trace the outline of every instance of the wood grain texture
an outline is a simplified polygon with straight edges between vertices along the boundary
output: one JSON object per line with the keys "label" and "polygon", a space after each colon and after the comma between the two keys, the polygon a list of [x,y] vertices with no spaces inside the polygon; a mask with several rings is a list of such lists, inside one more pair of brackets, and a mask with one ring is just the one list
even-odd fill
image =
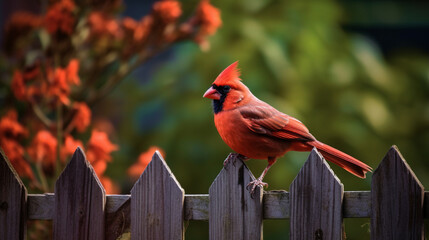
{"label": "wood grain texture", "polygon": [[53,227],[53,239],[89,239],[93,240],[98,239],[104,239],[104,226],[105,192],[94,171],[90,164],[86,159],[82,150],[78,148],[55,184],[55,209]]}
{"label": "wood grain texture", "polygon": [[0,239],[17,240],[26,238],[26,228],[27,206],[27,191],[24,185],[1,149],[0,152]]}
{"label": "wood grain texture", "polygon": [[344,193],[343,204],[343,218],[369,218],[371,215],[371,192],[369,191],[345,191]]}
{"label": "wood grain texture", "polygon": [[113,213],[115,212],[125,204],[130,199],[131,195],[128,194],[127,196],[126,194],[122,195],[116,194],[106,195],[106,210],[105,208],[106,213]]}
{"label": "wood grain texture", "polygon": [[185,196],[185,220],[208,220],[209,218],[209,198],[208,194],[188,194],[186,195]]}
{"label": "wood grain texture", "polygon": [[264,219],[285,219],[290,217],[290,204],[289,193],[285,191],[277,190],[276,191],[272,191],[264,192],[263,197],[263,205]]}
{"label": "wood grain texture", "polygon": [[404,159],[397,148],[394,145],[388,152],[378,167],[374,172],[372,179],[372,206],[371,229],[371,239],[424,239],[423,222],[423,211],[424,189],[422,185]]}
{"label": "wood grain texture", "polygon": [[209,202],[209,239],[213,240],[224,239],[222,240],[251,239],[262,239],[262,221],[263,217],[262,194],[262,189],[258,187],[252,196],[246,188],[247,184],[255,178],[244,163],[240,160],[232,157],[218,175],[212,184],[209,190],[210,201]]}
{"label": "wood grain texture", "polygon": [[184,238],[184,227],[183,223],[184,215],[184,191],[174,176],[158,151],[153,156],[152,160],[133,187],[131,191],[131,239],[156,239],[175,240]]}
{"label": "wood grain texture", "polygon": [[[371,218],[371,191],[344,191],[343,204],[343,218]],[[263,199],[264,219],[286,219],[290,218],[289,192],[281,190],[264,192]],[[40,219],[45,220],[53,220],[54,212],[55,195],[52,193],[45,194],[28,194],[27,202],[28,210],[28,220]],[[185,220],[209,221],[209,194],[185,194]],[[113,213],[119,209],[126,201],[130,199],[130,195],[107,195],[105,213]],[[429,218],[429,192],[425,190],[425,196],[423,213],[425,219]],[[131,216],[125,216],[127,219]]]}
{"label": "wood grain texture", "polygon": [[342,214],[343,186],[339,180],[335,175],[321,155],[313,148],[308,159],[292,183],[290,187],[290,239],[343,239]]}
{"label": "wood grain texture", "polygon": [[[130,233],[130,227],[131,223],[130,216],[131,208],[130,197],[122,203],[119,207],[106,213],[105,226],[105,232],[106,240],[115,240],[121,237],[125,233]],[[121,201],[125,198],[118,198],[114,197],[110,200],[117,201]],[[121,203],[115,202],[116,203],[120,204]]]}
{"label": "wood grain texture", "polygon": [[29,219],[49,220],[53,220],[54,216],[55,208],[54,209],[55,203],[55,194],[53,193],[46,193],[44,194],[29,194],[28,197],[28,215]]}

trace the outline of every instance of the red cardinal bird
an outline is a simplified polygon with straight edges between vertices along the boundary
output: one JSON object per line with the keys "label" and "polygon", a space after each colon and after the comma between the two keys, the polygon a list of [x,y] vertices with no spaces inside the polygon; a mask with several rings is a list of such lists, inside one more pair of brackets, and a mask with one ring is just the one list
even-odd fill
{"label": "red cardinal bird", "polygon": [[289,151],[310,151],[315,147],[327,160],[336,164],[353,174],[361,178],[365,178],[366,172],[371,171],[371,167],[348,155],[315,139],[303,123],[296,119],[275,109],[275,108],[255,97],[245,85],[241,82],[240,73],[237,67],[238,62],[234,62],[223,71],[216,79],[211,86],[202,97],[213,99],[214,123],[223,141],[237,153],[247,158],[258,159],[267,159],[269,163],[259,178],[251,182],[248,186],[252,186],[252,193],[257,185],[262,186],[268,186],[262,181],[271,166],[275,163],[277,158]]}

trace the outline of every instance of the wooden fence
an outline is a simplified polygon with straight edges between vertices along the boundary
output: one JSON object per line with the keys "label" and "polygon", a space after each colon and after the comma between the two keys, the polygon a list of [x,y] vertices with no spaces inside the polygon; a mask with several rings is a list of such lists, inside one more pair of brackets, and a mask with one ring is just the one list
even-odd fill
{"label": "wooden fence", "polygon": [[29,194],[3,153],[0,157],[0,239],[26,239],[26,221],[33,219],[53,220],[53,239],[115,239],[130,230],[132,239],[184,239],[184,221],[191,220],[209,221],[209,239],[262,239],[263,219],[290,219],[290,239],[344,239],[343,218],[371,218],[370,230],[372,239],[424,239],[423,219],[429,216],[428,204],[424,205],[424,200],[428,201],[429,196],[396,147],[392,147],[373,174],[371,191],[345,191],[341,183],[317,150],[313,150],[297,176],[290,186],[290,192],[282,191],[264,191],[258,187],[252,197],[245,187],[254,177],[244,163],[239,160],[230,162],[220,172],[209,189],[209,194],[186,194],[159,153],[155,153],[152,160],[133,187],[130,195],[107,195],[81,149],[77,149],[71,160],[57,181],[55,187],[55,193],[37,194]]}

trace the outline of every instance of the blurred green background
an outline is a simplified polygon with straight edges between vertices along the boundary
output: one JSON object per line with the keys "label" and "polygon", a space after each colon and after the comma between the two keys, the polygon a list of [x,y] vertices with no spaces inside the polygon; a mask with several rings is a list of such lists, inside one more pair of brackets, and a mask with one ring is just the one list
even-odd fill
{"label": "blurred green background", "polygon": [[[108,115],[114,120],[117,131],[116,141],[122,149],[114,154],[115,161],[109,166],[108,174],[121,183],[123,192],[127,193],[133,184],[125,177],[126,168],[134,162],[138,154],[152,145],[160,146],[165,152],[167,162],[186,193],[207,193],[211,183],[221,169],[223,160],[231,150],[223,143],[214,126],[211,102],[201,96],[224,68],[238,59],[243,81],[255,95],[282,111],[301,120],[318,139],[350,154],[376,168],[392,144],[396,144],[424,186],[429,186],[429,60],[429,15],[421,11],[429,6],[420,2],[390,1],[298,1],[252,0],[234,1],[220,0],[211,3],[222,10],[223,25],[215,36],[210,39],[211,49],[202,53],[197,45],[189,43],[182,44],[155,59],[139,70],[127,81],[123,83],[103,105],[97,114]],[[301,168],[309,153],[290,152],[278,161],[264,179],[270,184],[267,190],[282,189],[288,190],[290,184]],[[345,191],[370,189],[371,173],[364,181],[331,164],[333,169],[344,185]],[[369,219],[345,219],[345,225],[348,239],[369,239]],[[264,221],[264,239],[285,239],[288,235],[288,221]],[[187,239],[208,239],[208,222],[190,222],[186,234]],[[247,164],[257,177],[266,165],[266,161],[252,160]],[[190,11],[197,1],[185,1],[182,6]],[[135,4],[139,3],[125,1],[129,8]]]}
{"label": "blurred green background", "polygon": [[[203,53],[195,43],[183,43],[155,58],[137,70],[106,99],[95,107],[95,115],[107,117],[114,123],[116,133],[111,137],[121,148],[113,154],[114,161],[109,166],[106,174],[120,184],[123,193],[129,193],[133,183],[126,174],[127,168],[135,162],[139,154],[153,144],[161,147],[166,153],[165,159],[186,193],[207,193],[211,183],[222,168],[223,161],[231,150],[223,143],[214,126],[211,102],[201,96],[222,70],[238,59],[243,81],[257,97],[269,103],[281,111],[299,119],[307,126],[316,138],[349,154],[376,168],[390,147],[396,144],[423,185],[429,186],[429,42],[429,4],[421,1],[356,1],[242,0],[236,1],[218,0],[211,3],[221,10],[223,25],[215,36],[210,38],[211,49]],[[280,158],[265,178],[270,190],[281,189],[287,190],[309,154],[291,152]],[[371,175],[362,180],[331,164],[334,171],[341,180],[346,191],[370,189]],[[344,219],[348,239],[369,239],[369,219]],[[284,220],[266,220],[264,224],[264,239],[288,239],[288,222]],[[208,222],[189,222],[186,233],[186,239],[208,239]],[[151,2],[130,1],[125,1],[124,15],[139,18],[150,8]],[[265,167],[267,161],[249,160],[248,166],[257,177]],[[183,11],[192,11],[199,1],[182,1]]]}
{"label": "blurred green background", "polygon": [[[124,176],[125,171],[139,153],[152,145],[160,146],[166,153],[166,160],[178,180],[187,193],[207,193],[211,183],[221,169],[223,160],[231,150],[223,143],[214,126],[210,101],[201,97],[220,71],[238,59],[243,81],[255,95],[282,111],[301,120],[318,139],[350,154],[376,168],[391,145],[396,144],[424,186],[429,186],[429,152],[429,15],[422,11],[429,6],[420,2],[390,1],[304,1],[294,0],[284,1],[260,0],[228,1],[224,0],[211,2],[222,11],[223,25],[216,35],[210,39],[211,47],[209,51],[201,52],[197,45],[190,43],[183,44],[155,59],[145,67],[139,70],[115,91],[99,114],[110,115],[117,128],[117,141],[122,149],[114,155],[115,161],[109,168],[108,174],[122,183],[124,194],[133,186]],[[279,160],[264,179],[270,184],[268,190],[281,189],[288,190],[290,184],[301,168],[309,153],[290,153]],[[333,169],[344,185],[345,191],[370,189],[371,173],[364,181],[331,164]],[[369,219],[346,219],[345,223],[348,239],[369,239]],[[264,221],[264,239],[287,239],[288,226],[287,221]],[[208,223],[190,222],[186,234],[187,239],[207,239]],[[257,177],[266,165],[266,161],[252,160],[247,164]],[[197,1],[187,1],[182,4],[191,9]]]}

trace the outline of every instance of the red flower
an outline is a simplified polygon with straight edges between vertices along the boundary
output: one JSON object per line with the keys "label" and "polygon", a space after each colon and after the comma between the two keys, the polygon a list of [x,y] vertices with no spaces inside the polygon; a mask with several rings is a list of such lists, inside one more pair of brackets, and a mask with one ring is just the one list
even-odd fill
{"label": "red flower", "polygon": [[148,150],[140,154],[136,163],[131,166],[128,170],[128,175],[136,179],[142,174],[146,167],[150,162],[152,159],[153,154],[158,150],[162,154],[160,155],[165,156],[163,151],[159,148],[155,146],[151,146]]}
{"label": "red flower", "polygon": [[75,127],[78,132],[84,132],[89,125],[91,121],[91,111],[87,104],[83,102],[79,103],[80,102],[75,102],[73,105],[73,109],[76,111],[73,119],[71,123]]}
{"label": "red flower", "polygon": [[98,176],[102,176],[107,168],[107,162],[105,161],[96,161],[91,164],[94,170],[97,175]]}
{"label": "red flower", "polygon": [[79,60],[75,59],[72,59],[66,68],[67,82],[71,84],[78,85],[80,84],[80,79],[78,74],[79,68]]}
{"label": "red flower", "polygon": [[138,44],[142,42],[148,35],[152,26],[153,22],[153,18],[150,16],[144,16],[138,24],[134,32],[134,41]]}
{"label": "red flower", "polygon": [[117,150],[118,146],[110,142],[106,133],[101,131],[93,130],[90,140],[88,142],[88,146],[86,154],[87,159],[91,164],[95,172],[99,178],[105,189],[107,193],[115,193],[119,192],[119,188],[108,178],[102,175],[107,167],[107,162],[111,161],[111,155],[110,157],[111,152]]}
{"label": "red flower", "polygon": [[182,13],[181,7],[179,2],[175,0],[166,0],[162,1],[158,1],[153,4],[153,9],[156,15],[158,15],[164,22],[165,23],[170,23],[174,22],[179,18]]}
{"label": "red flower", "polygon": [[122,23],[121,23],[123,28],[132,32],[136,29],[137,25],[137,21],[130,17],[125,17],[122,19]]}
{"label": "red flower", "polygon": [[16,98],[20,100],[32,101],[43,95],[54,98],[67,106],[69,103],[68,97],[70,93],[70,85],[80,85],[80,80],[78,75],[79,65],[79,61],[76,59],[72,59],[66,68],[57,68],[53,70],[48,66],[46,67],[47,75],[47,82],[41,75],[40,67],[37,65],[22,72],[17,70],[14,73],[11,85],[12,90]]}
{"label": "red flower", "polygon": [[73,14],[73,12],[75,9],[75,5],[73,1],[69,0],[62,0],[49,7],[45,17],[45,25],[49,33],[55,33],[59,31],[70,35],[73,31],[73,28],[75,21]]}
{"label": "red flower", "polygon": [[37,133],[28,149],[28,153],[32,160],[37,163],[41,163],[45,166],[51,167],[54,166],[57,155],[57,140],[48,130],[42,130]]}
{"label": "red flower", "polygon": [[16,140],[2,137],[0,139],[0,146],[11,163],[13,167],[21,177],[27,177],[31,179],[34,179],[34,175],[29,164],[24,158],[24,149]]}
{"label": "red flower", "polygon": [[18,139],[19,138],[27,135],[27,130],[17,121],[18,119],[17,113],[15,110],[11,110],[6,113],[6,115],[0,119],[0,146],[3,150],[6,155],[14,168],[20,176],[26,176],[33,180],[34,175],[28,163],[24,158],[24,148],[19,144]]}
{"label": "red flower", "polygon": [[53,34],[58,31],[70,35],[73,33],[74,26],[75,24],[75,20],[73,12],[75,9],[75,3],[71,0],[61,0],[48,8],[45,18],[45,26],[49,33]]}
{"label": "red flower", "polygon": [[22,72],[18,70],[15,71],[12,79],[11,86],[13,92],[15,96],[18,100],[25,101],[30,101],[35,100],[37,96],[41,96],[46,88],[46,82],[41,81],[40,74],[41,73],[40,69],[37,65],[27,69]]}
{"label": "red flower", "polygon": [[17,99],[22,101],[25,100],[26,100],[27,96],[26,86],[25,85],[23,75],[20,71],[16,70],[14,73],[12,80],[11,87],[14,94]]}
{"label": "red flower", "polygon": [[72,136],[68,135],[65,138],[64,144],[61,149],[61,157],[62,161],[65,161],[66,158],[72,155],[73,155],[77,148],[78,147],[82,148],[83,150],[83,145],[81,141],[79,140],[75,140]]}
{"label": "red flower", "polygon": [[98,35],[103,34],[105,29],[104,22],[104,17],[102,13],[100,12],[91,12],[88,18],[88,22],[91,27],[91,32]]}
{"label": "red flower", "polygon": [[68,97],[70,92],[70,87],[67,81],[67,77],[66,72],[63,68],[57,68],[53,71],[48,69],[48,79],[49,83],[48,85],[47,92],[48,96],[54,97],[62,103],[66,105],[67,105],[71,102],[70,101]]}
{"label": "red flower", "polygon": [[145,40],[149,33],[153,22],[153,18],[150,16],[145,16],[138,22],[135,20],[129,17],[125,17],[122,21],[122,28],[124,29],[125,37],[131,39],[136,45],[140,44]]}
{"label": "red flower", "polygon": [[72,84],[76,85],[80,85],[80,80],[78,74],[79,65],[79,61],[73,58],[65,69],[59,67],[54,69],[48,68],[47,73],[48,83],[45,91],[43,84],[41,92],[46,92],[47,96],[53,97],[60,102],[65,105],[69,105],[70,101],[68,97],[70,93],[70,87]]}
{"label": "red flower", "polygon": [[90,14],[88,18],[89,26],[90,24],[92,34],[99,36],[101,35],[101,36],[105,35],[113,37],[117,36],[119,33],[119,25],[116,20],[104,13],[95,11]]}
{"label": "red flower", "polygon": [[90,139],[88,142],[87,152],[86,154],[88,161],[92,164],[96,162],[94,161],[103,161],[107,162],[111,161],[111,155],[110,157],[111,152],[118,150],[118,146],[110,142],[106,133],[100,131],[94,130],[93,129],[92,134]]}
{"label": "red flower", "polygon": [[116,194],[120,193],[119,187],[109,178],[104,176],[99,176],[99,179],[105,190],[107,194]]}
{"label": "red flower", "polygon": [[18,116],[16,111],[14,110],[9,110],[6,114],[0,121],[0,138],[11,138],[15,139],[19,137],[26,136],[28,133],[26,129],[18,122]]}
{"label": "red flower", "polygon": [[200,34],[203,35],[213,35],[222,24],[222,22],[219,9],[218,9],[211,5],[209,1],[207,0],[202,0],[199,5],[197,12],[197,18],[200,23]]}

